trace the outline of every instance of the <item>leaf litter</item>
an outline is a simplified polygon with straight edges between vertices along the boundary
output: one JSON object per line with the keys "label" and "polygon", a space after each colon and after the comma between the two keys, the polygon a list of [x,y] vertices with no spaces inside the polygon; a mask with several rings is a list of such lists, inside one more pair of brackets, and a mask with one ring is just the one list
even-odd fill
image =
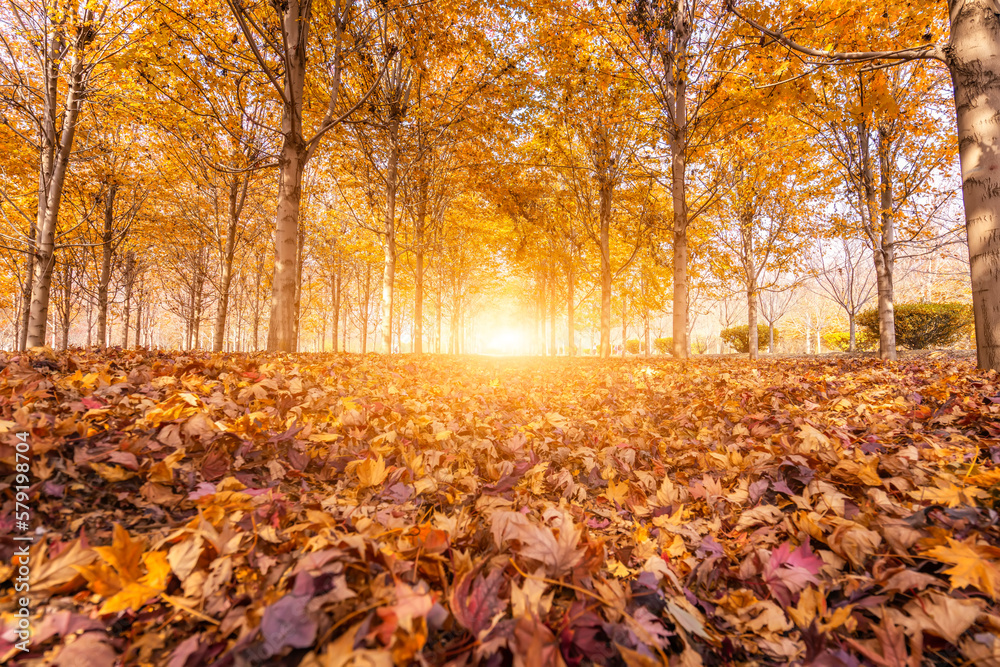
{"label": "leaf litter", "polygon": [[[864,359],[690,360],[566,360],[310,355],[235,355],[125,351],[55,353],[38,349],[28,354],[0,354],[0,535],[0,659],[15,665],[304,665],[682,665],[767,664],[912,666],[926,663],[1000,665],[1000,531],[996,506],[1000,476],[1000,388],[995,373],[976,371],[968,360],[919,357],[891,365]],[[25,428],[32,434],[31,499],[36,537],[30,578],[33,634],[27,654],[15,648],[14,433]]]}

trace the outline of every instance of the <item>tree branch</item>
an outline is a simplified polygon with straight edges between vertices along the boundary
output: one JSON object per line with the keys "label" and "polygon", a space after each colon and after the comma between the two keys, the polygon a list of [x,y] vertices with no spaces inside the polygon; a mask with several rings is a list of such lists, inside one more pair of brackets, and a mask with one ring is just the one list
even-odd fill
{"label": "tree branch", "polygon": [[769,37],[791,50],[813,57],[831,61],[867,62],[875,60],[891,60],[897,62],[903,62],[922,59],[932,59],[947,64],[947,58],[943,49],[935,44],[931,44],[893,51],[880,51],[846,52],[832,50],[826,51],[802,45],[787,37],[780,31],[770,29],[762,25],[742,14],[736,9],[736,0],[726,0],[726,6],[728,11],[757,31]]}

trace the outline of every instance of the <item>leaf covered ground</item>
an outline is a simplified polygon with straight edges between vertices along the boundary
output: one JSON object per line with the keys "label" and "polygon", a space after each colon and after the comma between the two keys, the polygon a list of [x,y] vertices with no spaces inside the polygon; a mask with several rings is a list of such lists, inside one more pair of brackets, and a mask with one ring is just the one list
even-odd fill
{"label": "leaf covered ground", "polygon": [[[16,665],[303,665],[657,665],[788,664],[839,665],[1000,664],[1000,532],[996,507],[1000,477],[1000,388],[995,374],[975,371],[969,360],[922,357],[887,366],[870,359],[697,360],[689,362],[350,356],[265,356],[81,351],[0,356],[0,659]],[[29,654],[14,648],[15,431],[32,433],[32,635]]]}

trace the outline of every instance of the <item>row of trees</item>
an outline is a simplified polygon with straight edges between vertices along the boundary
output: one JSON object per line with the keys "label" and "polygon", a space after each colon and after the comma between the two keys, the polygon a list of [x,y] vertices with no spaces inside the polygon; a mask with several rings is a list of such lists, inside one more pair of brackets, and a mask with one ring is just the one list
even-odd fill
{"label": "row of trees", "polygon": [[[675,356],[686,357],[701,303],[741,293],[751,336],[755,339],[762,299],[794,289],[805,275],[831,276],[823,262],[874,267],[883,358],[895,358],[892,310],[897,260],[938,250],[954,236],[955,149],[951,80],[928,57],[960,69],[967,56],[935,47],[950,18],[937,8],[845,6],[834,21],[798,2],[783,5],[779,32],[754,5],[687,1],[501,3],[485,14],[474,2],[418,3],[323,0],[171,6],[127,0],[88,4],[23,2],[3,6],[0,81],[4,240],[4,280],[21,298],[3,303],[15,347],[61,341],[85,342],[293,351],[300,348],[467,351],[481,313],[498,307],[533,322],[536,346],[575,352],[580,323],[594,327],[599,354],[611,354],[612,327],[641,325],[647,340],[653,318],[670,312]],[[976,227],[972,269],[980,364],[995,368],[986,277],[989,238]],[[952,41],[964,39],[965,15],[979,5],[972,1],[952,18]],[[811,257],[818,238],[835,251]],[[838,46],[817,51],[805,45],[812,41]],[[858,65],[826,67],[838,58]]]}

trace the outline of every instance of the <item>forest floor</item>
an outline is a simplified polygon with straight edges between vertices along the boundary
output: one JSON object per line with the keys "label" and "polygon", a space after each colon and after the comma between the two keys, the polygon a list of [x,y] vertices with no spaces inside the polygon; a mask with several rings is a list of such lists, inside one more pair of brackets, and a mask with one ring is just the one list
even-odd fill
{"label": "forest floor", "polygon": [[[973,359],[910,354],[894,365],[859,357],[675,360],[565,360],[353,355],[232,355],[79,351],[0,355],[0,662],[16,665],[301,665],[306,666],[663,664],[1000,665],[1000,388],[996,373],[975,371]],[[30,639],[18,646],[19,613],[29,615]],[[20,549],[31,543],[26,575]]]}

